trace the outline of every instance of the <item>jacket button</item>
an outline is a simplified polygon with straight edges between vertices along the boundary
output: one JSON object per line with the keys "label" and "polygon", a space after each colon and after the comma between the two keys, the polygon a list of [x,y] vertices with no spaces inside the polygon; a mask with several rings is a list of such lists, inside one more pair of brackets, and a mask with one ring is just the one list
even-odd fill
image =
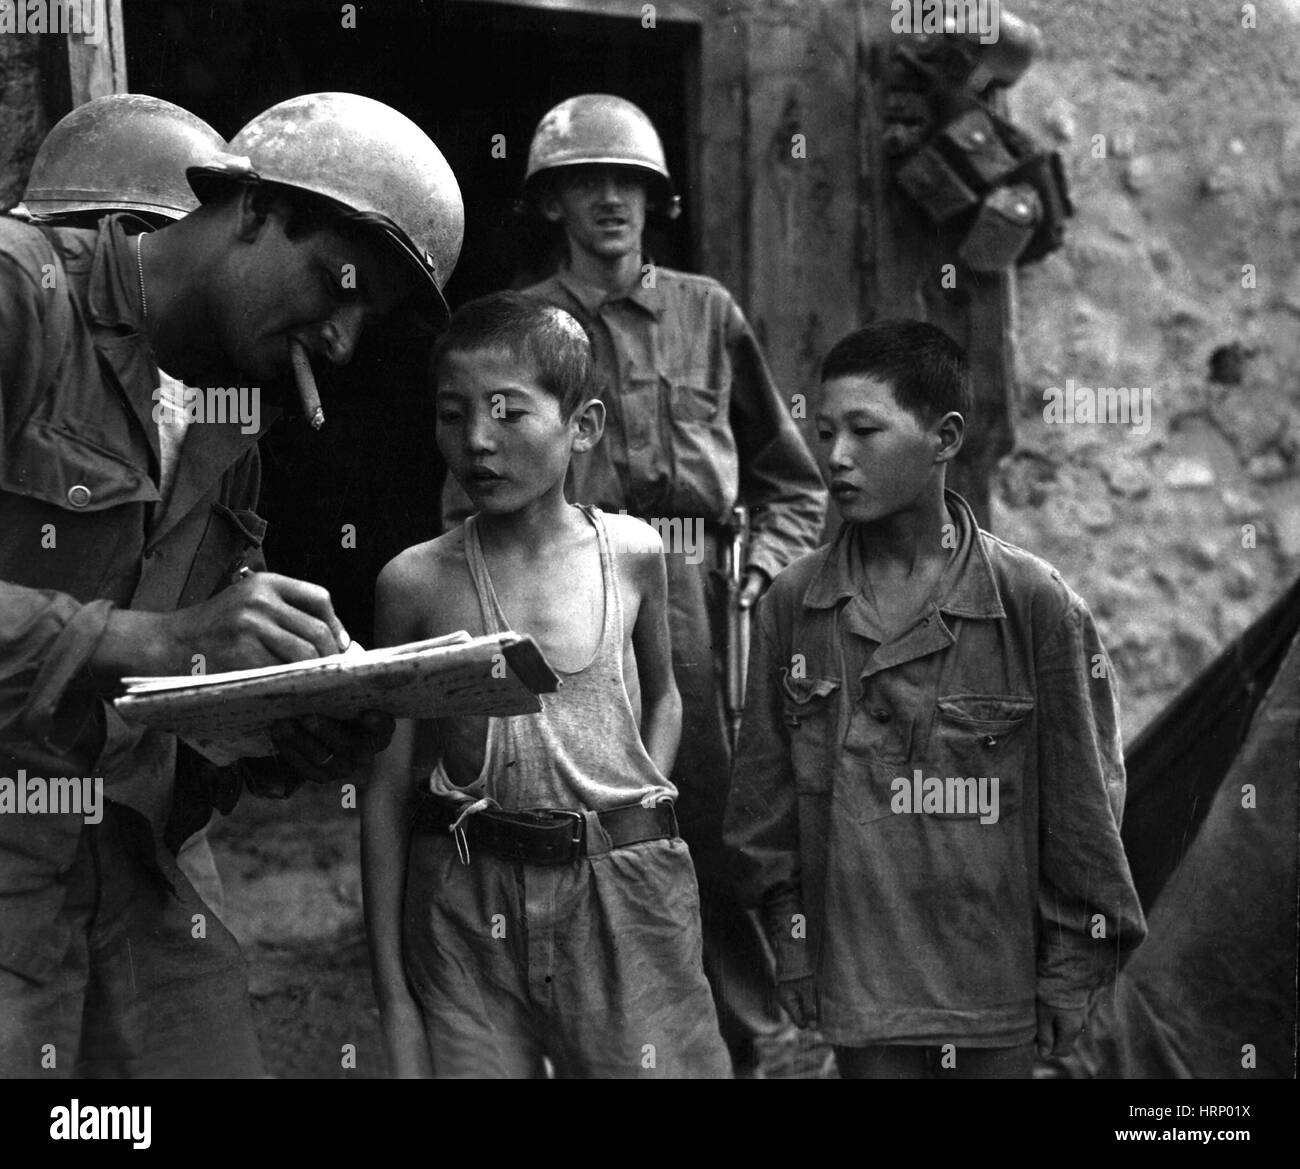
{"label": "jacket button", "polygon": [[986,748],[991,748],[995,746],[997,742],[997,738],[991,734],[984,735],[983,743]]}
{"label": "jacket button", "polygon": [[886,709],[878,708],[872,711],[872,715],[879,723],[888,723],[891,719],[891,713]]}
{"label": "jacket button", "polygon": [[80,508],[84,507],[91,501],[91,492],[86,486],[78,484],[73,486],[68,490],[67,497],[68,501],[73,507]]}

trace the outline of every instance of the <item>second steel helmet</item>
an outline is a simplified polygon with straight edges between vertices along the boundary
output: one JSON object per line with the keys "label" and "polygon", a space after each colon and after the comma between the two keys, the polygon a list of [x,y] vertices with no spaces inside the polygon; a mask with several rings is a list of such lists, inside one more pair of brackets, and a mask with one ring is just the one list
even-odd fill
{"label": "second steel helmet", "polygon": [[591,165],[611,165],[635,169],[647,175],[652,195],[671,219],[679,210],[660,137],[648,116],[634,102],[609,94],[583,94],[567,99],[554,107],[541,119],[531,142],[525,178],[525,193],[536,194],[539,176],[567,167]]}
{"label": "second steel helmet", "polygon": [[206,202],[224,182],[271,182],[309,192],[341,206],[357,219],[382,231],[396,250],[420,272],[425,290],[442,317],[449,313],[442,291],[457,262],[464,235],[464,209],[458,182],[440,150],[416,123],[386,104],[356,94],[329,92],[299,96],[279,103],[254,118],[232,138],[225,157],[209,165],[192,166],[187,174],[196,194]]}
{"label": "second steel helmet", "polygon": [[148,213],[172,220],[182,218],[199,205],[186,180],[186,167],[209,160],[225,148],[225,142],[210,125],[175,104],[142,94],[114,94],[93,99],[70,112],[52,128],[38,149],[23,197],[25,208],[35,216],[57,216],[85,212],[122,210]]}

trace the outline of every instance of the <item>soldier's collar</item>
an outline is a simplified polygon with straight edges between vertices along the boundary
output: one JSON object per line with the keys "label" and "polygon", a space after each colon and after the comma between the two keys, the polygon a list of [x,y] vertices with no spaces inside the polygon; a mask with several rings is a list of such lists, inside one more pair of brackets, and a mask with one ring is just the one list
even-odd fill
{"label": "soldier's collar", "polygon": [[587,313],[594,316],[602,305],[626,300],[651,315],[658,317],[663,307],[662,296],[654,280],[655,267],[649,256],[642,255],[642,275],[638,277],[630,290],[622,293],[611,293],[576,276],[568,266],[563,267],[556,273],[556,278],[582,306]]}
{"label": "soldier's collar", "polygon": [[95,323],[111,327],[126,327],[136,332],[143,332],[143,310],[140,302],[138,273],[134,247],[121,220],[126,220],[133,224],[140,223],[133,216],[110,214],[100,220],[88,285],[88,302]]}

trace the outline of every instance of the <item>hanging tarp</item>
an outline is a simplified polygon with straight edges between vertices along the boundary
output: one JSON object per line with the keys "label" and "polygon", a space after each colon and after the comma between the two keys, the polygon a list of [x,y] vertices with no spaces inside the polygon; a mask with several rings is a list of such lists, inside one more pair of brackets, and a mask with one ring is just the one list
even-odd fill
{"label": "hanging tarp", "polygon": [[1297,801],[1300,783],[1300,586],[1300,581],[1220,657],[1146,730],[1128,755],[1130,797],[1123,836],[1148,916],[1149,936],[1120,973],[1112,991],[1096,1004],[1071,1071],[1097,1077],[1148,1078],[1290,1077],[1295,1075],[1297,942]]}

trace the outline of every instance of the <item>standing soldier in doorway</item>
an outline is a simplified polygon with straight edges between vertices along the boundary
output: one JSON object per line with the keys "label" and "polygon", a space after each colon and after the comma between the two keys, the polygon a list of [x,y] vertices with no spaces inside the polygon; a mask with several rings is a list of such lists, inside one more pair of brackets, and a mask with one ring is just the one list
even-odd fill
{"label": "standing soldier in doorway", "polygon": [[[692,851],[700,883],[705,965],[737,1075],[751,1075],[756,1065],[755,1038],[781,1026],[770,1000],[769,958],[757,924],[735,901],[720,842],[732,749],[724,695],[727,657],[741,647],[727,642],[729,602],[748,612],[777,571],[818,544],[827,499],[818,471],[770,374],[751,328],[728,291],[711,278],[656,267],[641,249],[647,212],[676,216],[677,204],[659,136],[648,117],[632,103],[611,95],[589,94],[566,99],[542,119],[531,143],[524,191],[533,208],[564,230],[568,260],[554,276],[528,290],[569,312],[583,323],[592,338],[608,418],[604,439],[594,450],[573,460],[569,498],[634,515],[660,528],[667,555],[673,663],[683,703],[682,741],[674,774],[681,831]],[[738,584],[729,594],[723,563],[733,545],[733,510],[739,502],[751,517]],[[448,493],[448,518],[464,513],[465,501],[453,488]]]}

